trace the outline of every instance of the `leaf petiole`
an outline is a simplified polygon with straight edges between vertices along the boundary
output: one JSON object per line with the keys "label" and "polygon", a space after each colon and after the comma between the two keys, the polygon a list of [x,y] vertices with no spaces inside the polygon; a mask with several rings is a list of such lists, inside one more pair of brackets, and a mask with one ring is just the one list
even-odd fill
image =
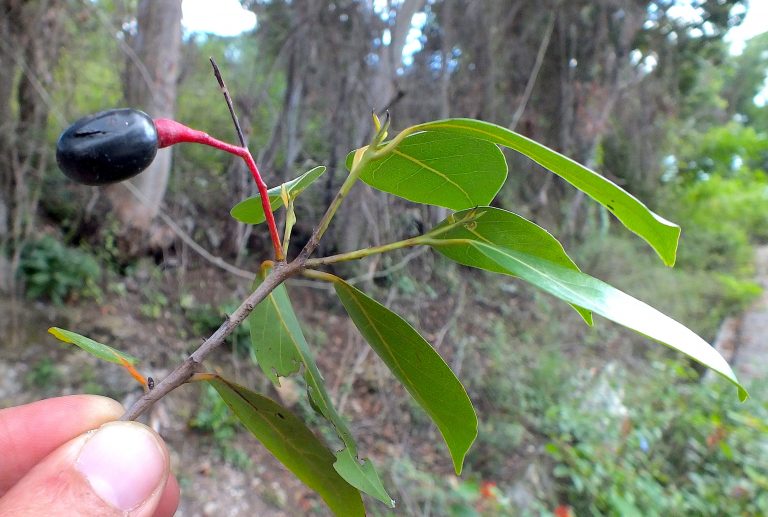
{"label": "leaf petiole", "polygon": [[315,267],[330,264],[354,260],[358,260],[373,255],[383,253],[399,249],[412,247],[423,244],[424,235],[415,237],[379,246],[365,248],[353,251],[325,257],[309,259],[305,262],[305,267]]}

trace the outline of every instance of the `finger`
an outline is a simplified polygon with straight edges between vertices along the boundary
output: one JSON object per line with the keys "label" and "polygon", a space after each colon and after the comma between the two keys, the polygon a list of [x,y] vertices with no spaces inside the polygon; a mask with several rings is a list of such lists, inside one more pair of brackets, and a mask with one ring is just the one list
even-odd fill
{"label": "finger", "polygon": [[125,409],[117,402],[105,397],[89,395],[75,395],[44,400],[21,406],[0,410],[0,450],[2,454],[0,465],[0,496],[4,493],[46,456],[61,445],[89,430],[97,428],[108,421],[117,420]]}
{"label": "finger", "polygon": [[168,478],[166,485],[154,514],[153,517],[172,517],[176,511],[179,504],[180,496],[180,491],[178,483],[176,479],[172,474]]}
{"label": "finger", "polygon": [[33,468],[0,499],[0,515],[10,515],[22,517],[53,515],[152,517],[161,501],[169,476],[169,459],[167,451],[160,437],[149,428],[136,422],[110,422],[94,431],[82,435],[60,447]]}

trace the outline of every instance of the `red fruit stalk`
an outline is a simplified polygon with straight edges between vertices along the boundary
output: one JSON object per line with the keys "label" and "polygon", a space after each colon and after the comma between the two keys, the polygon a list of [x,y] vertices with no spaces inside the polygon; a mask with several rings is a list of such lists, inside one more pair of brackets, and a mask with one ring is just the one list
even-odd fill
{"label": "red fruit stalk", "polygon": [[240,157],[245,161],[257,185],[277,260],[281,262],[284,258],[283,252],[273,213],[270,205],[267,187],[260,174],[256,164],[248,148],[230,144],[216,139],[202,131],[192,129],[173,120],[160,118],[154,120],[158,136],[158,148],[164,148],[179,143],[196,143],[210,146]]}

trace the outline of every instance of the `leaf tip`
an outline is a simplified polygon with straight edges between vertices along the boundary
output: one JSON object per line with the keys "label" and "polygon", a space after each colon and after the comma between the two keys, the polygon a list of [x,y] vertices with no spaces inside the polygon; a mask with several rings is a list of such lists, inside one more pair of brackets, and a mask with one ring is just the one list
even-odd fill
{"label": "leaf tip", "polygon": [[58,339],[63,339],[63,335],[61,333],[59,328],[57,327],[50,327],[47,329],[48,333],[49,333]]}
{"label": "leaf tip", "polygon": [[472,446],[478,435],[479,423],[474,407],[471,408],[474,415],[474,419],[471,438],[469,440],[463,450],[455,450],[451,446],[449,449],[454,465],[455,472],[457,476],[460,476],[463,470],[463,464]]}
{"label": "leaf tip", "polygon": [[594,327],[594,319],[593,314],[590,310],[583,309],[577,306],[573,306],[582,318],[587,325],[592,328]]}
{"label": "leaf tip", "polygon": [[738,387],[738,394],[740,402],[745,402],[749,397],[749,395],[747,391],[740,385]]}
{"label": "leaf tip", "polygon": [[677,251],[681,234],[681,227],[678,225],[663,218],[652,212],[651,212],[656,219],[663,224],[665,224],[670,232],[670,236],[667,240],[667,245],[663,251],[659,246],[652,245],[656,250],[658,254],[666,266],[670,267],[674,267],[676,260]]}

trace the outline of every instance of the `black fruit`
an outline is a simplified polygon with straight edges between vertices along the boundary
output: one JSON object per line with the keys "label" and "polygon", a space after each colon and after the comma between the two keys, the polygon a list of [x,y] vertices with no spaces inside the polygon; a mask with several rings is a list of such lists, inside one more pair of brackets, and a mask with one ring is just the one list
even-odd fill
{"label": "black fruit", "polygon": [[144,112],[133,109],[115,109],[97,113],[80,119],[62,133],[57,144],[57,163],[64,174],[73,180],[88,185],[104,185],[121,181],[133,177],[148,167],[155,157],[158,147],[158,136],[153,120]]}

